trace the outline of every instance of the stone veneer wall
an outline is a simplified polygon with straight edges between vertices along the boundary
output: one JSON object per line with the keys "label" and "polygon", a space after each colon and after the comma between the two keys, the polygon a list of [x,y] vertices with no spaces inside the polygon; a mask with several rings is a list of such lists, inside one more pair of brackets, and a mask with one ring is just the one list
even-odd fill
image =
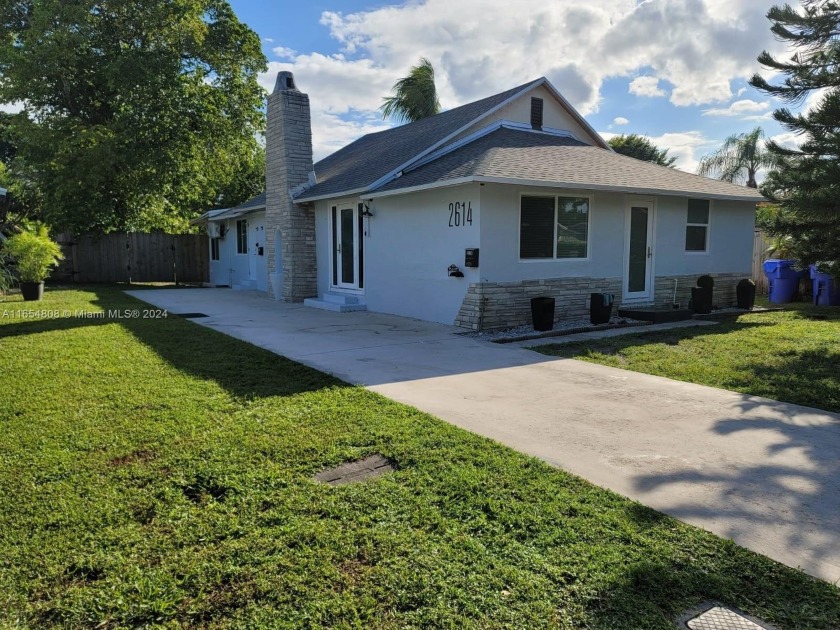
{"label": "stone veneer wall", "polygon": [[[309,96],[296,89],[291,72],[279,72],[273,93],[267,99],[266,157],[266,213],[265,224],[269,274],[282,265],[283,272],[282,297],[286,301],[299,301],[317,294],[317,288],[314,209],[292,203],[291,190],[308,184],[313,167]],[[274,233],[279,226],[281,233],[281,260],[277,260]],[[269,294],[273,294],[272,282],[268,282]]]}
{"label": "stone veneer wall", "polygon": [[545,296],[555,298],[555,320],[574,319],[589,319],[588,301],[591,292],[612,293],[615,297],[613,313],[617,310],[621,298],[622,278],[554,278],[504,283],[471,283],[455,321],[455,326],[476,330],[489,330],[500,329],[531,323],[530,298]]}
{"label": "stone veneer wall", "polygon": [[[594,292],[612,293],[615,297],[613,313],[617,313],[622,298],[622,278],[555,278],[504,283],[474,283],[470,284],[454,324],[459,327],[474,330],[495,330],[531,323],[530,299],[534,297],[546,296],[555,298],[555,321],[574,319],[588,320],[589,316],[589,295]],[[671,303],[673,298],[674,280],[678,279],[677,300],[683,308],[687,308],[691,295],[691,287],[695,287],[698,274],[675,276],[657,276],[654,282],[654,300],[647,306],[660,306]],[[736,302],[736,286],[741,279],[749,277],[749,272],[741,274],[709,274],[714,278],[713,305],[723,307],[735,306]]]}
{"label": "stone veneer wall", "polygon": [[[674,291],[674,279],[678,280],[676,301],[680,303],[682,308],[687,308],[691,297],[691,288],[697,286],[696,282],[700,274],[669,276],[656,276],[654,287],[654,305],[659,306],[672,303]],[[723,308],[737,305],[736,287],[739,281],[745,278],[750,278],[752,272],[745,272],[741,274],[725,273],[713,273],[709,274],[715,280],[713,291],[713,305]]]}

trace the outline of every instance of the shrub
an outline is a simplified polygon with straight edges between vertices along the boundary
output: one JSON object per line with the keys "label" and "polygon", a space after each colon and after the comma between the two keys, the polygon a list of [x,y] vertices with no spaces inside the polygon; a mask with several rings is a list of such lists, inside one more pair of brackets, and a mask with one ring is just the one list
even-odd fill
{"label": "shrub", "polygon": [[44,281],[49,274],[50,268],[54,266],[63,258],[60,246],[39,230],[39,233],[24,232],[10,237],[6,242],[3,248],[3,253],[16,261],[19,278],[22,282],[37,283]]}

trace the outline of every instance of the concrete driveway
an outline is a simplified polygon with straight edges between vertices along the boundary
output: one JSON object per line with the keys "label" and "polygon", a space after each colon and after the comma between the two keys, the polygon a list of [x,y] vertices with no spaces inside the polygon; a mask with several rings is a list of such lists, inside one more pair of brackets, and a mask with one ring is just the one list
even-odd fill
{"label": "concrete driveway", "polygon": [[501,442],[662,511],[831,582],[840,581],[840,416],[809,408],[572,360],[550,358],[526,349],[493,344],[456,335],[457,329],[393,316],[369,313],[335,313],[275,302],[257,294],[218,289],[128,291],[132,295],[174,313],[201,312],[210,316],[193,321],[252,343],[433,414],[453,424]]}

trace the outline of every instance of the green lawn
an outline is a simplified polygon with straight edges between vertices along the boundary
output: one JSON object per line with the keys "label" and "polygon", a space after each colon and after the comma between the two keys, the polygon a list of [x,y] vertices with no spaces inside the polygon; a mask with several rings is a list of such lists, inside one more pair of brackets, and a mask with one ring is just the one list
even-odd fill
{"label": "green lawn", "polygon": [[[406,407],[177,317],[162,319],[20,318],[22,302],[0,302],[0,427],[0,627],[421,628],[673,628],[673,619],[685,609],[707,599],[722,600],[786,628],[836,628],[840,623],[839,590],[517,453]],[[312,474],[326,467],[376,452],[392,457],[400,470],[366,483],[332,488],[310,480]],[[39,309],[93,311],[144,307],[115,289],[49,290]]]}
{"label": "green lawn", "polygon": [[578,359],[805,405],[840,413],[840,308],[816,308],[809,305],[789,305],[785,311],[756,313],[722,317],[719,325],[622,336],[578,343],[545,345],[535,349],[545,354]]}

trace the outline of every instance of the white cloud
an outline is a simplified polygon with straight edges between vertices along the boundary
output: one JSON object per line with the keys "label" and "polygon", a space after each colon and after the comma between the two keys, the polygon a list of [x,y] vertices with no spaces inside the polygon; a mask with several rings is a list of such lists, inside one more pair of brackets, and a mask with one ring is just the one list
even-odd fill
{"label": "white cloud", "polygon": [[613,120],[613,124],[617,126],[621,126],[629,124],[630,121],[627,118],[623,117],[617,117]]}
{"label": "white cloud", "polygon": [[24,103],[21,101],[15,101],[17,102],[4,103],[0,103],[0,111],[5,113],[14,114],[21,112],[24,108]]}
{"label": "white cloud", "polygon": [[294,71],[299,86],[310,94],[312,108],[346,118],[345,112],[375,118],[377,108],[392,86],[423,55],[434,63],[441,106],[449,108],[513,87],[545,74],[585,117],[598,110],[603,81],[617,77],[631,78],[630,92],[644,96],[666,96],[677,106],[729,102],[733,97],[731,81],[742,80],[760,69],[755,58],[763,48],[777,55],[782,46],[772,38],[766,18],[766,0],[591,0],[587,3],[495,0],[424,0],[351,13],[324,12],[320,20],[341,47],[341,55],[297,54],[282,47],[282,62],[274,62],[262,83],[270,88],[278,68]]}
{"label": "white cloud", "polygon": [[795,133],[787,132],[776,135],[770,137],[770,140],[772,140],[781,146],[790,149],[798,149],[803,137]]}
{"label": "white cloud", "polygon": [[773,115],[770,110],[771,106],[769,101],[757,102],[750,99],[743,99],[731,103],[728,107],[722,108],[713,108],[705,109],[702,114],[704,116],[738,117],[743,120],[768,120]]}
{"label": "white cloud", "polygon": [[807,115],[814,109],[821,104],[823,99],[830,89],[827,88],[819,88],[809,93],[804,102],[801,110],[802,114]]}
{"label": "white cloud", "polygon": [[[273,91],[277,73],[284,70],[294,71],[297,88],[310,96],[314,160],[318,161],[365,134],[388,129],[393,125],[383,120],[378,110],[382,98],[390,89],[393,80],[389,73],[380,68],[376,68],[370,60],[349,61],[341,55],[328,56],[315,53],[308,55],[297,55],[293,62],[269,62],[267,72],[260,75],[259,82],[269,92]],[[368,85],[370,89],[358,90],[359,85]]]}
{"label": "white cloud", "polygon": [[283,46],[273,47],[272,51],[275,56],[280,59],[289,60],[293,60],[297,54],[295,50],[288,47]]}
{"label": "white cloud", "polygon": [[[707,138],[699,131],[686,131],[684,132],[671,132],[656,136],[644,136],[659,149],[668,149],[668,157],[676,157],[675,167],[686,172],[695,173],[701,157],[718,146],[716,142]],[[607,141],[621,134],[606,132],[598,132]]]}
{"label": "white cloud", "polygon": [[632,80],[629,85],[629,92],[635,95],[645,97],[658,97],[665,96],[667,92],[659,87],[659,78],[648,76],[641,76]]}
{"label": "white cloud", "polygon": [[717,147],[717,142],[706,138],[700,131],[688,131],[667,133],[649,138],[659,149],[668,149],[668,156],[678,157],[675,166],[681,170],[692,173],[696,172],[700,158]]}

